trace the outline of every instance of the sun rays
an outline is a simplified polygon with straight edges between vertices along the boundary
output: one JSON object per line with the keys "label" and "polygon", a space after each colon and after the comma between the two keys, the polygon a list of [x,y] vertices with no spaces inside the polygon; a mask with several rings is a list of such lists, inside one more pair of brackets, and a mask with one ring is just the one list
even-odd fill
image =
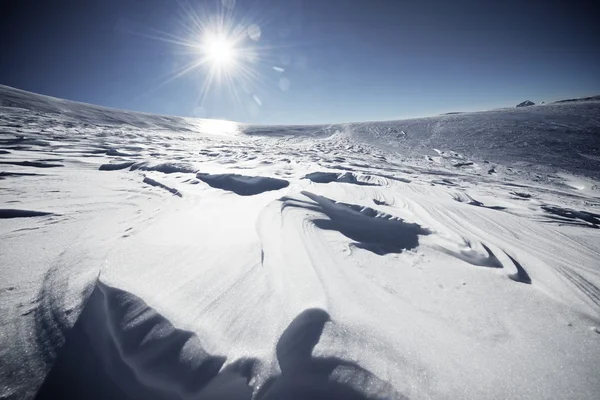
{"label": "sun rays", "polygon": [[[143,36],[168,43],[173,46],[174,51],[179,55],[177,65],[160,83],[156,88],[160,87],[185,76],[198,76],[198,96],[194,110],[205,110],[205,103],[209,94],[216,92],[221,97],[226,96],[232,106],[242,106],[248,110],[249,102],[252,107],[261,107],[259,91],[266,81],[259,71],[261,64],[265,62],[266,47],[260,43],[262,32],[256,21],[249,18],[234,18],[232,0],[217,2],[217,9],[196,8],[184,0],[177,1],[180,12],[178,34],[156,31],[152,34],[144,34]],[[194,111],[195,116],[206,116]]]}

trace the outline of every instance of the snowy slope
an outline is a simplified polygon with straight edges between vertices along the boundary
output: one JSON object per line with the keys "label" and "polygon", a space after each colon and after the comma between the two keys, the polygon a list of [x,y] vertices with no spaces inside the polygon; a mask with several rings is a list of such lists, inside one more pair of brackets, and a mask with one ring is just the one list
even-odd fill
{"label": "snowy slope", "polygon": [[68,102],[0,86],[0,398],[245,399],[311,398],[484,399],[596,399],[600,386],[597,362],[600,356],[600,201],[600,101],[591,100],[400,121],[318,126],[248,126],[228,122],[148,115]]}

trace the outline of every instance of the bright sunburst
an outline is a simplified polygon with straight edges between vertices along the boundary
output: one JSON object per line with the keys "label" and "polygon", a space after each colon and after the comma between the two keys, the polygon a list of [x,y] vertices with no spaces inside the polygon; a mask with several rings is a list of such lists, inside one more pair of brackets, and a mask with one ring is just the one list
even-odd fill
{"label": "bright sunburst", "polygon": [[[181,24],[182,30],[177,36],[163,32],[153,38],[165,41],[176,45],[181,49],[188,62],[179,66],[162,84],[165,84],[184,75],[193,73],[201,78],[198,90],[200,97],[197,102],[198,109],[202,109],[207,94],[214,89],[220,94],[226,94],[238,104],[242,104],[247,110],[262,106],[255,89],[264,83],[258,71],[261,62],[265,61],[259,42],[262,31],[256,23],[245,18],[233,20],[233,1],[219,1],[230,8],[223,7],[215,11],[194,9],[186,0],[177,1],[182,11]],[[203,116],[200,112],[197,116]]]}
{"label": "bright sunburst", "polygon": [[204,50],[209,61],[217,65],[226,67],[236,60],[236,51],[232,42],[229,38],[217,35],[209,35],[205,40],[205,46]]}

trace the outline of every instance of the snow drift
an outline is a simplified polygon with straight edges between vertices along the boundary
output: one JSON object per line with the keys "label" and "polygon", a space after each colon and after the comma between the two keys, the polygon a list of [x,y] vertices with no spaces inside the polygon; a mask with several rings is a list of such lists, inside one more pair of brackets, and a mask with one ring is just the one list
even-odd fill
{"label": "snow drift", "polygon": [[600,388],[596,367],[600,351],[600,185],[600,101],[594,99],[399,121],[312,126],[251,126],[227,122],[140,114],[75,103],[0,86],[0,397],[8,399],[90,398],[143,399],[279,399],[283,398],[398,399],[466,398],[477,399],[596,398]]}

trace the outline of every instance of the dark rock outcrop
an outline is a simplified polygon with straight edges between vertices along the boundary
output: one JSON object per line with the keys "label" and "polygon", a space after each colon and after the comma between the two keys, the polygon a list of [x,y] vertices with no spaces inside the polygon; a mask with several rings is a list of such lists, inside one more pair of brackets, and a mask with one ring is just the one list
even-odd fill
{"label": "dark rock outcrop", "polygon": [[515,106],[517,107],[524,107],[531,106],[535,105],[535,103],[529,100],[524,101]]}

